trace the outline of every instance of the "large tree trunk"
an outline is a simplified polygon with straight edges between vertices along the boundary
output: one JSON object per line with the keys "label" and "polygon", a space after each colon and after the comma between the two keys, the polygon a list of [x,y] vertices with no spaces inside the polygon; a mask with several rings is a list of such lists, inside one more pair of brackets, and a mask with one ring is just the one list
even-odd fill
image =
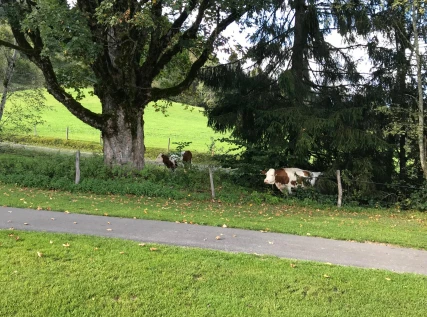
{"label": "large tree trunk", "polygon": [[306,7],[305,0],[296,0],[292,3],[295,8],[295,14],[294,37],[294,41],[292,53],[292,69],[295,76],[298,81],[302,81],[304,74],[304,51],[306,47],[307,38],[305,37],[307,36],[304,24]]}
{"label": "large tree trunk", "polygon": [[414,46],[416,62],[417,72],[417,77],[418,99],[417,103],[418,105],[418,127],[417,131],[418,137],[418,142],[420,157],[421,168],[423,172],[424,179],[427,180],[427,174],[426,157],[424,139],[424,114],[423,97],[422,76],[421,69],[422,65],[421,62],[421,58],[419,49],[418,28],[418,6],[414,3],[412,3],[412,23],[414,35]]}
{"label": "large tree trunk", "polygon": [[145,165],[144,156],[145,152],[144,139],[144,126],[143,115],[144,111],[142,109],[126,111],[122,107],[116,108],[115,113],[109,121],[108,126],[102,133],[103,141],[103,145],[104,163],[108,165],[128,165],[137,169],[143,169]]}
{"label": "large tree trunk", "polygon": [[294,0],[292,4],[295,10],[294,35],[291,60],[292,64],[292,72],[294,79],[296,101],[299,103],[303,102],[306,96],[307,88],[304,84],[309,78],[308,71],[307,48],[307,42],[308,32],[306,26],[306,13],[307,7],[304,0]]}
{"label": "large tree trunk", "polygon": [[6,102],[9,90],[9,85],[11,81],[15,65],[15,62],[17,58],[17,50],[13,50],[12,56],[8,59],[8,63],[3,82],[3,90],[2,97],[0,103],[0,120],[2,119]]}
{"label": "large tree trunk", "polygon": [[[406,132],[402,133],[404,134],[398,135],[399,143],[399,170],[400,168],[399,175],[399,179],[402,180],[406,180],[407,176],[407,158],[405,146],[406,146]],[[404,129],[403,127],[402,130]]]}

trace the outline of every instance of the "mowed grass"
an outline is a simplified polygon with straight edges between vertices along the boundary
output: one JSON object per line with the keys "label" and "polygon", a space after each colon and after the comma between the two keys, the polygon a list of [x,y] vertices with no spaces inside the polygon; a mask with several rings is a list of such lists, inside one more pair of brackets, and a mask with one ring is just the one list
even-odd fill
{"label": "mowed grass", "polygon": [[6,206],[69,212],[117,217],[159,220],[195,224],[230,227],[329,238],[333,239],[376,242],[423,249],[427,249],[427,213],[410,211],[400,212],[395,210],[352,208],[339,208],[328,206],[303,206],[284,200],[282,204],[229,204],[217,202],[191,200],[191,196],[184,200],[177,200],[154,197],[109,195],[100,195],[43,190],[31,188],[22,188],[12,185],[0,184],[0,199],[1,205]]}
{"label": "mowed grass", "polygon": [[[144,117],[145,125],[145,143],[146,147],[162,148],[167,151],[169,139],[170,137],[170,149],[175,149],[177,145],[172,142],[192,142],[188,149],[200,152],[208,152],[208,147],[212,142],[211,138],[221,138],[227,135],[214,132],[212,129],[207,127],[207,118],[202,114],[203,109],[191,106],[187,107],[178,103],[174,103],[168,108],[166,116],[160,112],[156,112],[152,104],[146,108]],[[70,140],[79,140],[95,142],[100,142],[100,131],[89,126],[78,119],[74,116],[61,104],[46,92],[46,104],[52,108],[41,113],[45,123],[36,127],[37,135],[40,136],[62,139],[66,139],[66,130],[68,126],[69,132],[68,136]],[[86,90],[86,96],[81,102],[86,108],[96,113],[101,113],[101,105],[97,96],[91,96]],[[217,143],[218,147],[227,147],[227,145]],[[7,133],[11,131],[6,129]],[[34,135],[33,131],[30,135]]]}
{"label": "mowed grass", "polygon": [[2,292],[0,299],[0,316],[151,316],[222,316],[317,316],[424,316],[427,305],[427,277],[413,274],[399,274],[385,271],[361,269],[309,262],[280,259],[276,257],[229,253],[197,249],[145,244],[139,242],[76,235],[0,230],[0,273]]}

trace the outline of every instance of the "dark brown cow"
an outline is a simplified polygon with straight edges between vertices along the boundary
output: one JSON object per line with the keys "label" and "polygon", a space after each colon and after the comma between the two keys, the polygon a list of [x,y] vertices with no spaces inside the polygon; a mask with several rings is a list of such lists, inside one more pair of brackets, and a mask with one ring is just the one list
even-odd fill
{"label": "dark brown cow", "polygon": [[189,163],[187,164],[191,164],[192,160],[192,152],[188,150],[186,151],[181,152],[181,157],[184,164]]}

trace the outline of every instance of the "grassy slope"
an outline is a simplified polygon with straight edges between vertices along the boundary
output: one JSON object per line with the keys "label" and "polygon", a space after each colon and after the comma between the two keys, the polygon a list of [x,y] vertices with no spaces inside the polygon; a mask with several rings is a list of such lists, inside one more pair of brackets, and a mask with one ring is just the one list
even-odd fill
{"label": "grassy slope", "polygon": [[398,274],[384,271],[360,269],[300,261],[293,261],[271,257],[154,245],[140,245],[136,242],[102,238],[61,234],[2,231],[0,233],[0,273],[2,285],[2,295],[0,299],[0,315],[20,317],[27,316],[166,316],[258,316],[388,316],[424,316],[427,303],[427,277],[410,274]]}
{"label": "grassy slope", "polygon": [[[168,108],[167,118],[160,112],[156,112],[152,106],[147,107],[144,118],[145,122],[145,141],[147,147],[163,148],[166,152],[168,144],[168,138],[172,139],[170,147],[172,150],[176,145],[172,142],[193,142],[188,148],[200,152],[208,152],[208,146],[211,142],[211,137],[218,138],[225,136],[222,134],[216,133],[211,129],[207,127],[207,118],[200,112],[204,109],[189,106],[187,110],[180,104],[174,103],[172,107]],[[80,140],[98,142],[100,141],[100,132],[82,122],[75,117],[63,106],[54,99],[50,94],[46,93],[46,104],[50,105],[53,109],[44,111],[43,117],[46,121],[45,125],[37,126],[37,134],[40,136],[52,137],[66,139],[66,127],[69,126],[69,139],[74,140]],[[102,110],[98,97],[87,94],[82,103],[84,106],[93,111],[98,113]]]}

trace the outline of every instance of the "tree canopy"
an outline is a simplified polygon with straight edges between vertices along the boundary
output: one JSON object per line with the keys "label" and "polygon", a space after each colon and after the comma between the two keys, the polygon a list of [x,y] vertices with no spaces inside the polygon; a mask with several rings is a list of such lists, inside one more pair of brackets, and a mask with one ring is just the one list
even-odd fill
{"label": "tree canopy", "polygon": [[[1,2],[2,18],[11,28],[16,44],[2,38],[0,45],[15,49],[26,55],[43,73],[48,91],[74,115],[87,124],[102,131],[105,162],[109,164],[131,164],[138,168],[144,167],[144,152],[143,113],[148,103],[175,96],[187,89],[196,76],[198,71],[212,56],[214,48],[224,43],[221,33],[232,23],[246,14],[252,14],[276,6],[275,2],[228,0],[219,1],[201,0],[176,1],[168,0],[146,1],[130,0],[77,0],[75,6],[71,6],[64,0],[17,1],[5,0]],[[88,85],[92,86],[102,105],[102,113],[95,113],[87,109],[64,88],[70,87],[78,90]],[[166,74],[174,74],[165,82]],[[177,72],[178,66],[182,72]]]}

